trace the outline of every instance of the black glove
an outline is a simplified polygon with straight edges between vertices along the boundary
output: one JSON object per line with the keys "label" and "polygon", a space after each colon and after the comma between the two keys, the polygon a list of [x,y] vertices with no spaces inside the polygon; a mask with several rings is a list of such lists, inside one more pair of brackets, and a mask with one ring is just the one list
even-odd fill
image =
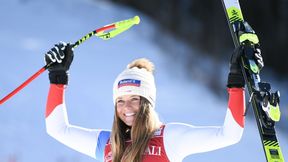
{"label": "black glove", "polygon": [[[245,82],[240,65],[241,61],[240,59],[242,55],[244,55],[245,46],[244,45],[240,45],[239,47],[234,50],[230,59],[230,71],[228,75],[227,87],[231,88],[232,87],[243,87],[245,86]],[[264,66],[264,64],[263,59],[261,55],[261,51],[258,45],[255,45],[254,54],[254,59],[260,71]]]}
{"label": "black glove", "polygon": [[264,66],[264,63],[263,58],[261,54],[261,49],[260,51],[259,45],[255,45],[254,56],[254,60],[255,60],[257,65],[260,71]]}
{"label": "black glove", "polygon": [[52,48],[52,49],[45,54],[45,61],[48,66],[49,76],[50,83],[57,84],[68,84],[68,71],[73,60],[74,55],[73,50],[73,45],[69,44],[70,43],[66,44],[65,42],[61,42],[57,44]]}

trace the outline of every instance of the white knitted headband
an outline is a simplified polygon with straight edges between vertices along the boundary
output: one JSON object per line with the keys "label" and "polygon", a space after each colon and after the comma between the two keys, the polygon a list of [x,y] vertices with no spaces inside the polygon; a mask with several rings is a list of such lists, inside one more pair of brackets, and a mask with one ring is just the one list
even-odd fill
{"label": "white knitted headband", "polygon": [[123,72],[119,74],[114,83],[113,88],[113,101],[115,106],[116,99],[121,96],[126,95],[138,95],[143,97],[147,99],[152,105],[152,107],[155,107],[156,95],[156,89],[155,84],[154,77],[152,73],[143,68],[140,69],[136,67],[134,67],[130,69],[126,68]]}

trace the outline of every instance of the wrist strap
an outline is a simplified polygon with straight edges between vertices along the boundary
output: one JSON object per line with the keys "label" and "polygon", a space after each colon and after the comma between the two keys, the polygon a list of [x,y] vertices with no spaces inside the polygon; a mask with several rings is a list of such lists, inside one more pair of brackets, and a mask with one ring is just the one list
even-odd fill
{"label": "wrist strap", "polygon": [[229,88],[235,87],[236,88],[240,88],[245,86],[245,81],[242,75],[242,73],[240,74],[229,73],[228,77],[227,86]]}
{"label": "wrist strap", "polygon": [[49,72],[49,79],[51,84],[63,84],[67,85],[68,83],[68,76],[67,72],[63,71],[51,71],[53,72]]}

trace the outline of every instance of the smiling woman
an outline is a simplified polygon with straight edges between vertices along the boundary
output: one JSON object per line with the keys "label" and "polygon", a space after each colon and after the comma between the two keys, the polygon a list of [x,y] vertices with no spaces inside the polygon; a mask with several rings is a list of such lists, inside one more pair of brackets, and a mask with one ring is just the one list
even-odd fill
{"label": "smiling woman", "polygon": [[[113,94],[114,101],[116,101],[113,127],[111,135],[111,147],[109,143],[107,152],[112,151],[113,157],[113,161],[121,161],[121,159],[127,161],[139,161],[136,159],[141,159],[141,158],[149,144],[148,143],[153,136],[155,131],[161,127],[161,124],[157,115],[154,108],[155,104],[156,96],[156,88],[153,74],[154,68],[153,63],[146,59],[142,58],[143,59],[138,59],[129,64],[123,72],[119,74],[114,83]],[[131,144],[126,148],[122,147],[127,144],[127,139],[129,139]],[[137,141],[135,143],[132,141]],[[110,151],[110,147],[112,148]]]}
{"label": "smiling woman", "polygon": [[71,125],[68,122],[64,96],[65,88],[68,82],[68,77],[67,73],[73,58],[73,51],[71,45],[61,42],[44,55],[48,65],[54,59],[54,63],[49,69],[50,88],[48,98],[46,110],[46,125],[48,134],[68,146],[80,152],[90,156],[102,162],[180,162],[189,155],[213,150],[225,147],[236,143],[241,139],[244,127],[244,91],[243,87],[245,83],[238,65],[239,49],[233,56],[231,63],[227,86],[229,95],[228,108],[223,126],[216,126],[197,127],[192,125],[181,123],[161,123],[155,110],[156,94],[156,89],[153,72],[155,67],[152,62],[144,58],[135,60],[126,67],[116,78],[113,87],[113,98],[115,109],[113,125],[112,130],[94,129],[88,129]]}

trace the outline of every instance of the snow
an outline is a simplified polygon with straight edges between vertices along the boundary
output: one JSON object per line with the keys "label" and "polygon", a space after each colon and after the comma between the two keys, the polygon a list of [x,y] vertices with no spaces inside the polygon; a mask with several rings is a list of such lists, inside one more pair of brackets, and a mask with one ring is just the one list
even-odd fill
{"label": "snow", "polygon": [[[96,38],[91,38],[76,49],[73,63],[70,70],[69,86],[66,92],[66,101],[70,123],[89,128],[111,128],[113,115],[112,86],[117,74],[123,70],[129,62],[136,58],[146,57],[152,60],[156,66],[157,100],[156,108],[163,122],[183,122],[195,125],[222,125],[224,118],[227,104],[227,100],[222,101],[206,87],[197,81],[187,81],[179,66],[175,62],[181,62],[181,59],[170,60],[166,57],[167,53],[155,43],[155,35],[161,35],[160,27],[150,19],[138,11],[114,4],[108,1],[100,0],[11,0],[0,2],[0,14],[1,24],[0,28],[1,60],[0,97],[5,96],[43,66],[44,64],[43,56],[53,45],[59,41],[73,42],[94,29],[113,22],[139,15],[141,19],[141,23],[113,39],[106,41]],[[95,160],[68,148],[47,135],[44,121],[45,107],[49,83],[46,71],[7,102],[0,106],[0,162],[32,162],[36,161],[47,162],[91,162]],[[250,161],[265,161],[255,121],[254,119],[247,119],[243,138],[238,144],[222,149],[210,152],[193,155],[186,158],[183,162],[194,161],[204,162],[217,161],[231,161],[235,162]],[[277,130],[279,140],[284,156],[288,156],[288,136]],[[180,43],[169,45],[179,47],[179,53],[192,52]]]}

